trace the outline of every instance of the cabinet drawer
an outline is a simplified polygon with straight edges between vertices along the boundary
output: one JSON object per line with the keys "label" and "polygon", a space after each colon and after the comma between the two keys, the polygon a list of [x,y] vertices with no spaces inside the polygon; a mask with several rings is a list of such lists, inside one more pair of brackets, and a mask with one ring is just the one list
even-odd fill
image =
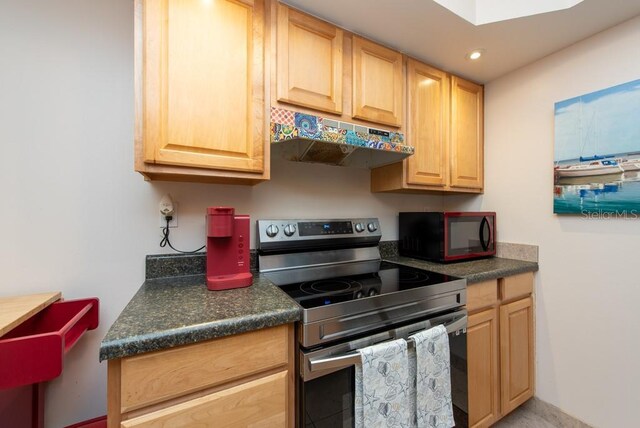
{"label": "cabinet drawer", "polygon": [[502,300],[509,300],[530,295],[533,291],[533,273],[529,272],[500,279],[500,295]]}
{"label": "cabinet drawer", "polygon": [[285,427],[287,415],[286,409],[287,397],[287,370],[265,377],[179,404],[132,419],[120,423],[122,428],[190,427],[194,426],[215,428],[228,427]]}
{"label": "cabinet drawer", "polygon": [[287,325],[236,335],[197,344],[184,346],[168,350],[150,353],[123,359],[121,365],[121,411],[125,412],[240,378],[252,374],[267,370],[287,363]]}
{"label": "cabinet drawer", "polygon": [[478,283],[467,286],[467,310],[470,312],[496,304],[498,300],[498,291],[497,280],[490,280]]}

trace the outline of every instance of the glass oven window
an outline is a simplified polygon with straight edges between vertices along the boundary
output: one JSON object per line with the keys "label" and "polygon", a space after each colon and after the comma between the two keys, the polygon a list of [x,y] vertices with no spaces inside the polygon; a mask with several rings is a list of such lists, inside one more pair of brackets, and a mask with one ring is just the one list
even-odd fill
{"label": "glass oven window", "polygon": [[302,427],[309,428],[354,428],[354,399],[355,371],[354,367],[350,367],[306,382],[301,382],[301,395],[300,399],[303,405],[303,422]]}

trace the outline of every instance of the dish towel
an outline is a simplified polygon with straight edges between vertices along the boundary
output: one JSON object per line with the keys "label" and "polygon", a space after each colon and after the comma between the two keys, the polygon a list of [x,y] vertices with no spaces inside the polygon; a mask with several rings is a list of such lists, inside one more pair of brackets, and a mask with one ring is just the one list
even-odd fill
{"label": "dish towel", "polygon": [[415,414],[415,397],[410,389],[415,379],[409,377],[409,362],[407,342],[403,339],[381,343],[359,350],[362,362],[356,365],[355,386],[355,428],[406,428],[414,426]]}
{"label": "dish towel", "polygon": [[418,428],[449,428],[455,425],[453,413],[451,390],[450,361],[448,334],[444,326],[440,325],[424,331],[410,336],[415,342],[415,350],[411,350],[409,355],[411,359],[415,358],[416,364],[415,372],[416,380],[416,415]]}

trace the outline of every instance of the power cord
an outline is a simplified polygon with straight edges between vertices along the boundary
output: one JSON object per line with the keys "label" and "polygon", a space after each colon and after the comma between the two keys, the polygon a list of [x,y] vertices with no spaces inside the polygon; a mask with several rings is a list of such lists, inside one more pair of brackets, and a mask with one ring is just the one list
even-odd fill
{"label": "power cord", "polygon": [[187,254],[191,254],[196,253],[204,249],[207,246],[205,245],[195,250],[191,251],[184,251],[174,248],[170,242],[169,237],[170,229],[169,227],[170,221],[174,218],[170,215],[165,216],[166,225],[163,229],[162,234],[163,234],[163,238],[160,243],[160,247],[166,247],[167,245],[173,250],[177,252]]}

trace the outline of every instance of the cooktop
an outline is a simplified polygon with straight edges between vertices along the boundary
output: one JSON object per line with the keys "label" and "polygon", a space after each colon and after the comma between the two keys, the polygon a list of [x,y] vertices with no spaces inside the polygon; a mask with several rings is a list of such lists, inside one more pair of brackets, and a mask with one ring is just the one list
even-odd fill
{"label": "cooktop", "polygon": [[361,299],[366,299],[444,283],[459,279],[443,274],[382,261],[377,265],[378,269],[371,272],[305,281],[288,284],[278,284],[281,289],[306,309],[314,308]]}

